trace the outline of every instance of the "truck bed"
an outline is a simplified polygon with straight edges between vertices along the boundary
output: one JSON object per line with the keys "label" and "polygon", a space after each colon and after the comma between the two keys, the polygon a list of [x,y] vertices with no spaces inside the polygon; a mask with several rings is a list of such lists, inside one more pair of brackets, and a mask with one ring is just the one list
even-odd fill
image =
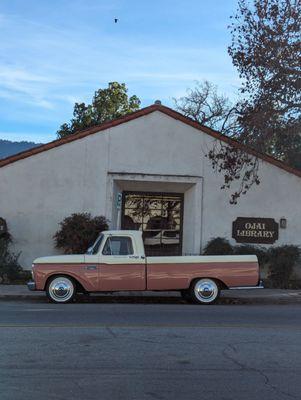
{"label": "truck bed", "polygon": [[259,279],[259,270],[257,257],[253,255],[241,256],[194,256],[172,257],[147,257],[146,261],[147,265],[147,290],[163,290],[184,289],[189,287],[192,280],[197,278],[206,277],[215,279],[221,282],[225,288],[239,286],[257,286]]}

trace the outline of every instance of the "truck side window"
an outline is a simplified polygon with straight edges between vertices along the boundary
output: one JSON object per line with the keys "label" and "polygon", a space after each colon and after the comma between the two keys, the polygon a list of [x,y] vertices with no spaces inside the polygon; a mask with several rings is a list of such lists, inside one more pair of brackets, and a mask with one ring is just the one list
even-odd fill
{"label": "truck side window", "polygon": [[97,239],[94,244],[91,250],[91,254],[95,255],[96,254],[98,253],[103,237],[102,233]]}
{"label": "truck side window", "polygon": [[103,249],[102,254],[105,255],[130,255],[134,253],[133,250],[132,241],[130,237],[119,236],[111,236],[113,237],[108,237]]}

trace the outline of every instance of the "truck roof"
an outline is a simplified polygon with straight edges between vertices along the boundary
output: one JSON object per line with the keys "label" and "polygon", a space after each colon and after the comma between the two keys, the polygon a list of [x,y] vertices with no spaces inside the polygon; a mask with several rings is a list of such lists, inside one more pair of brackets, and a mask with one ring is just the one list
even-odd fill
{"label": "truck roof", "polygon": [[103,234],[120,235],[127,235],[140,236],[142,235],[142,231],[136,230],[107,230],[102,232]]}

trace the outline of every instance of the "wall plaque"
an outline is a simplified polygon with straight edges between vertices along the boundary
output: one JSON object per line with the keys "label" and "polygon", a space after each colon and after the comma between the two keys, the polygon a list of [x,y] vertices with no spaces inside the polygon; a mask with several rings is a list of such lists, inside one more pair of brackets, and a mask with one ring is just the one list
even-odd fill
{"label": "wall plaque", "polygon": [[0,237],[3,234],[7,232],[7,226],[6,221],[2,218],[0,216]]}
{"label": "wall plaque", "polygon": [[269,244],[273,244],[278,238],[278,232],[279,228],[278,224],[274,219],[270,218],[239,217],[232,223],[232,237],[239,243],[246,243]]}

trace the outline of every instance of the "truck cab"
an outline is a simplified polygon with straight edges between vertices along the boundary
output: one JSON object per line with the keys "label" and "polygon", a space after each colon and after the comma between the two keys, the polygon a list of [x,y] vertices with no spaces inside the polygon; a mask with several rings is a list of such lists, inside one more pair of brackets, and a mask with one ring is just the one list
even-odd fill
{"label": "truck cab", "polygon": [[90,255],[109,256],[122,258],[121,257],[132,259],[138,258],[145,259],[143,240],[142,242],[142,232],[138,231],[127,231],[121,230],[119,231],[106,231],[100,234],[93,245],[88,249],[87,253],[87,257]]}

